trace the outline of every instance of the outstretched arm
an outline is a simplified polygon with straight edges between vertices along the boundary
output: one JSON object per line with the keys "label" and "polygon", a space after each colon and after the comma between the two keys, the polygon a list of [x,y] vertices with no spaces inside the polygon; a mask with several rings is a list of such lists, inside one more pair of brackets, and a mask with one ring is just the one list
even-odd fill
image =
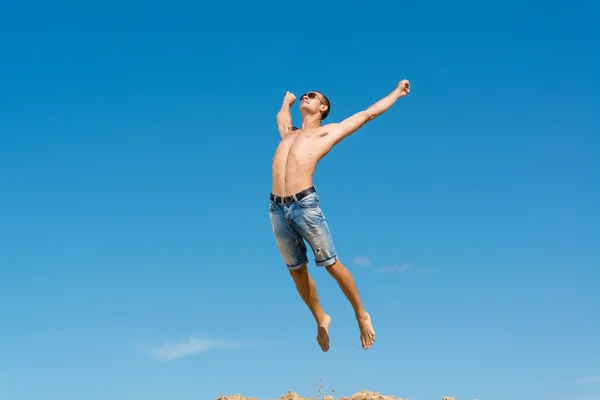
{"label": "outstretched arm", "polygon": [[277,115],[276,119],[278,128],[281,138],[283,138],[292,127],[292,119],[290,109],[296,99],[295,95],[294,95],[288,91],[285,96],[280,110]]}
{"label": "outstretched arm", "polygon": [[398,99],[407,95],[410,91],[410,84],[407,80],[403,80],[399,83],[397,88],[385,97],[373,104],[365,110],[359,112],[347,118],[339,123],[330,125],[329,134],[334,141],[336,143],[355,132],[365,124],[387,111]]}

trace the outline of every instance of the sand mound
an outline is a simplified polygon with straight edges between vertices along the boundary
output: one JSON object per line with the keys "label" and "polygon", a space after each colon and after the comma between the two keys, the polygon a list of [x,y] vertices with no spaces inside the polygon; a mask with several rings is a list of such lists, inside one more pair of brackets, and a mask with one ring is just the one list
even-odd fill
{"label": "sand mound", "polygon": [[[364,390],[354,394],[350,397],[335,398],[331,395],[307,398],[299,396],[297,393],[291,391],[285,394],[284,396],[276,400],[408,400],[391,396],[380,395],[382,394]],[[259,400],[259,399],[252,397],[247,398],[237,394],[236,395],[226,396],[219,396],[216,400]]]}

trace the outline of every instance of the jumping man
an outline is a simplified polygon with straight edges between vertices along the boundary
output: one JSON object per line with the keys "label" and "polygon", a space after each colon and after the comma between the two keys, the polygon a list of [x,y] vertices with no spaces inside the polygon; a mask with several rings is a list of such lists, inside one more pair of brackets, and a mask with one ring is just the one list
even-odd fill
{"label": "jumping man", "polygon": [[300,295],[312,313],[317,323],[317,341],[323,351],[329,351],[328,329],[332,318],[324,313],[319,302],[315,284],[307,270],[307,250],[304,240],[310,245],[317,266],[325,267],[329,274],[335,279],[354,309],[360,331],[362,346],[366,350],[374,344],[375,333],[370,316],[363,307],[352,276],[340,261],[315,188],[312,181],[312,176],[319,161],[339,142],[356,131],[366,123],[388,110],[397,100],[410,92],[410,83],[403,79],[392,92],[366,109],[355,114],[339,123],[321,124],[330,112],[330,102],[321,92],[313,91],[300,96],[301,129],[293,128],[290,109],[297,97],[287,91],[276,119],[281,139],[275,153],[272,165],[272,190],[269,209],[271,224],[278,248]]}

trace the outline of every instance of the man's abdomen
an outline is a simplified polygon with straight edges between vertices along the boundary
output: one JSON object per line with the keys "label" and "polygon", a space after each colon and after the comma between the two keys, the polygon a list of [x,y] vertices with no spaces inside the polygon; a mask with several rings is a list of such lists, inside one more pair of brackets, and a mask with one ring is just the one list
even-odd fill
{"label": "man's abdomen", "polygon": [[312,180],[312,170],[295,170],[287,169],[282,173],[273,174],[273,186],[272,190],[274,194],[285,196],[292,195],[301,191],[313,185]]}
{"label": "man's abdomen", "polygon": [[272,192],[278,195],[285,196],[294,194],[312,186],[312,177],[314,170],[314,165],[305,162],[301,163],[293,157],[291,157],[284,163],[278,163],[276,159],[273,166],[273,183]]}

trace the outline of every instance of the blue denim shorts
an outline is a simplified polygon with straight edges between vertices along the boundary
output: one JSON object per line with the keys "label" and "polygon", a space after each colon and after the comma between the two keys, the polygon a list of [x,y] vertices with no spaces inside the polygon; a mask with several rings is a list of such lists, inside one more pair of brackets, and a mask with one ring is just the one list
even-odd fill
{"label": "blue denim shorts", "polygon": [[297,201],[297,195],[289,202],[283,204],[270,198],[269,210],[271,225],[275,238],[277,246],[284,261],[290,271],[298,269],[308,263],[306,241],[312,249],[316,266],[328,266],[334,264],[338,259],[333,240],[323,212],[316,190]]}

